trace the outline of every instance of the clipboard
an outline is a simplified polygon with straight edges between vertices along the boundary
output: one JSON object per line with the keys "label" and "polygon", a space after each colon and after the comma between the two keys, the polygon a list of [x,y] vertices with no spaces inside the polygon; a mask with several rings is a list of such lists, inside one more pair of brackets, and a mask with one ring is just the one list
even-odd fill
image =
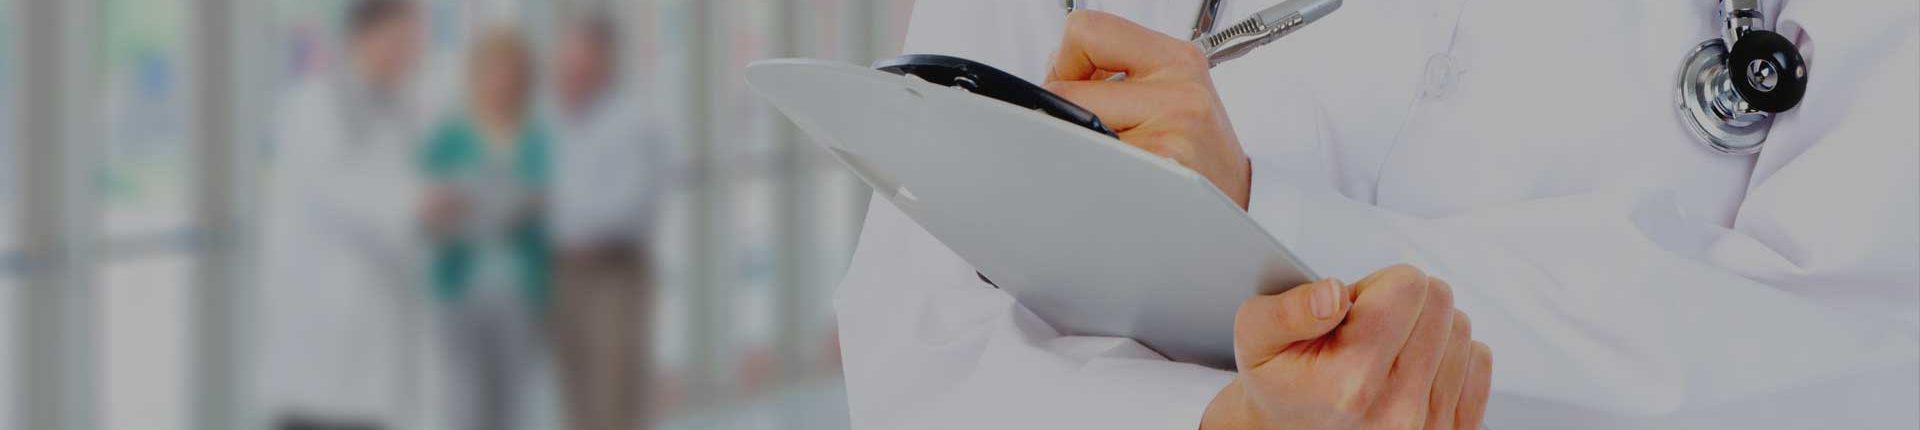
{"label": "clipboard", "polygon": [[749,85],[875,191],[1063,335],[1129,337],[1173,360],[1233,370],[1232,325],[1240,303],[1256,294],[1275,294],[1319,277],[1199,173],[1093,130],[1035,110],[920,79],[838,62],[804,59],[782,59],[754,62],[746,71]]}

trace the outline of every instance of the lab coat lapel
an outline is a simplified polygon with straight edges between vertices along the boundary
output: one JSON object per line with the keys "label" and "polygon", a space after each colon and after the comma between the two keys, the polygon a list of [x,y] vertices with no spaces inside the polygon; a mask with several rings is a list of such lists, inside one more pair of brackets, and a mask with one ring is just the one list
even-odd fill
{"label": "lab coat lapel", "polygon": [[1847,105],[1867,92],[1882,90],[1863,84],[1869,78],[1861,74],[1877,71],[1890,56],[1887,51],[1904,37],[1911,37],[1915,30],[1914,20],[1920,5],[1911,1],[1861,1],[1843,8],[1826,2],[1793,2],[1780,9],[1775,29],[1798,45],[1810,69],[1807,96],[1798,107],[1777,116],[1773,130],[1760,153],[1751,184],[1757,187],[1809,149],[1824,135],[1846,122],[1851,112]]}
{"label": "lab coat lapel", "polygon": [[[1708,29],[1706,11],[1662,2],[1581,3],[1508,0],[1476,0],[1467,5],[1449,50],[1430,54],[1412,117],[1380,174],[1378,205],[1427,218],[1447,216],[1477,208],[1616,187],[1675,190],[1688,213],[1706,222],[1727,225],[1744,189],[1749,160],[1715,154],[1693,141],[1679,125],[1672,106],[1673,71],[1686,48],[1698,42],[1691,28]],[[1538,19],[1555,15],[1581,18],[1561,21]]]}

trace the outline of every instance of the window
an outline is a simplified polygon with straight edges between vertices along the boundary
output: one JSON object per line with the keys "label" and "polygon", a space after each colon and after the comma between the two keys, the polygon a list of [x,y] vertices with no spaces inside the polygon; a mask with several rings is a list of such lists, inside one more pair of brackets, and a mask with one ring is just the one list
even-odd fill
{"label": "window", "polygon": [[776,112],[745,87],[744,67],[752,61],[773,56],[779,29],[778,4],[773,0],[742,0],[715,4],[715,18],[726,31],[723,43],[711,47],[724,64],[712,82],[721,92],[715,104],[720,114],[711,150],[720,175],[711,179],[722,187],[706,191],[720,200],[717,239],[725,257],[717,262],[723,275],[718,278],[731,318],[724,334],[724,352],[715,358],[735,380],[720,382],[733,385],[732,394],[751,396],[780,371],[775,364],[781,362],[775,341],[783,328],[781,290],[790,280],[782,279],[784,239],[793,236],[781,229],[791,214],[780,193],[793,190],[782,176],[781,140],[773,128]]}
{"label": "window", "polygon": [[12,90],[14,73],[10,52],[15,38],[9,1],[0,0],[0,24],[4,24],[4,28],[0,28],[0,279],[16,276],[13,261],[17,252],[15,233],[20,215],[20,181],[16,150],[12,143],[17,132],[13,126],[14,116],[11,108],[14,95]]}
{"label": "window", "polygon": [[192,264],[195,258],[191,217],[194,146],[189,143],[190,82],[186,51],[186,27],[191,4],[184,0],[98,0],[96,85],[101,119],[104,158],[97,164],[102,211],[100,237],[105,245],[94,264],[99,273],[95,308],[98,423],[102,428],[179,429],[187,426],[191,395],[187,391]]}
{"label": "window", "polygon": [[[851,254],[870,191],[746,87],[743,69],[751,62],[774,57],[799,56],[865,63],[881,52],[895,52],[911,2],[904,0],[729,0],[704,2],[664,1],[659,3],[659,58],[638,60],[660,65],[661,108],[678,114],[675,146],[688,155],[687,175],[662,203],[665,213],[656,236],[661,280],[655,340],[666,389],[718,395],[691,399],[736,403],[725,410],[755,410],[758,417],[706,417],[748,428],[774,421],[790,427],[846,427],[845,413],[809,413],[846,408],[840,386],[836,334],[831,298]],[[715,424],[670,403],[661,413],[670,423]],[[706,49],[705,55],[693,55],[688,49]]]}
{"label": "window", "polygon": [[[12,315],[16,306],[15,297],[22,274],[18,261],[21,255],[15,232],[21,216],[20,178],[17,149],[13,143],[17,132],[13,125],[14,82],[15,76],[11,50],[16,39],[10,0],[0,0],[0,314]],[[18,384],[13,377],[15,366],[13,353],[17,318],[0,319],[0,423],[11,425],[16,419],[13,409]]]}

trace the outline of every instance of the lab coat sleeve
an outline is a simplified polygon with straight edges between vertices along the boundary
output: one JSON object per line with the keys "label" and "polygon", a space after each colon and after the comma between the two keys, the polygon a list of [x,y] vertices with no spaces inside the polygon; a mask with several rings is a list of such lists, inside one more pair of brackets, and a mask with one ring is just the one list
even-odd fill
{"label": "lab coat sleeve", "polygon": [[[1660,417],[1778,395],[1804,386],[1881,371],[1911,369],[1920,359],[1920,336],[1902,313],[1916,312],[1920,278],[1915,185],[1920,140],[1911,122],[1920,112],[1911,97],[1916,93],[1913,32],[1874,45],[1841,43],[1843,32],[1822,33],[1825,55],[1840,55],[1839,46],[1883,46],[1874,52],[1899,52],[1869,73],[1816,82],[1800,112],[1850,114],[1816,122],[1784,119],[1773,144],[1796,156],[1785,162],[1762,157],[1762,164],[1785,164],[1752,188],[1733,229],[1685,216],[1671,193],[1657,189],[1609,189],[1485,208],[1437,219],[1412,218],[1347,198],[1326,185],[1323,150],[1310,146],[1295,153],[1256,157],[1250,214],[1320,274],[1352,279],[1393,263],[1410,262],[1453,284],[1459,307],[1472,316],[1474,336],[1492,346],[1496,368],[1488,423],[1498,428],[1565,427],[1566,421],[1500,425],[1512,400],[1621,417]],[[1803,428],[1777,419],[1820,418],[1819,428],[1874,427],[1912,420],[1912,379],[1898,379],[1874,388],[1899,395],[1828,405],[1836,409],[1799,409],[1807,405],[1785,405],[1775,416],[1725,416],[1719,418],[1760,421],[1759,428]],[[1811,297],[1845,296],[1847,291],[1872,291],[1862,302],[1882,301],[1891,312],[1868,312]],[[1837,86],[1881,88],[1819,100],[1817,94],[1849,94]]]}
{"label": "lab coat sleeve", "polygon": [[854,260],[836,298],[851,415],[855,429],[1097,428],[1102,429],[1196,429],[1205,406],[1232,377],[1228,372],[1168,361],[1132,340],[1121,338],[1062,336],[1004,292],[978,280],[972,268],[878,195],[873,200]]}
{"label": "lab coat sleeve", "polygon": [[[348,133],[341,129],[337,101],[326,93],[331,88],[311,83],[296,96],[298,100],[282,110],[276,140],[278,155],[272,182],[274,209],[307,211],[303,219],[324,225],[308,227],[341,236],[369,261],[375,261],[393,285],[412,286],[418,282],[415,271],[425,255],[414,211],[419,207],[419,177],[414,167],[417,137],[398,130],[374,130],[362,134],[378,137],[366,142],[344,142]],[[284,212],[275,216],[291,216]]]}

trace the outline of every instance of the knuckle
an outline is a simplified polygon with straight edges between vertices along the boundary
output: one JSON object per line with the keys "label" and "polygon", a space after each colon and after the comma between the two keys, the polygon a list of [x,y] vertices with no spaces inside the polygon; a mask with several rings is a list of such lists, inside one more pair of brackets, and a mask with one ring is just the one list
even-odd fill
{"label": "knuckle", "polygon": [[1457,334],[1463,336],[1462,339],[1470,339],[1472,329],[1471,318],[1464,311],[1457,309],[1453,309],[1453,319]]}
{"label": "knuckle", "polygon": [[1429,286],[1424,273],[1410,265],[1398,264],[1382,270],[1372,281],[1384,289],[1413,297],[1417,300],[1426,296],[1429,291]]}
{"label": "knuckle", "polygon": [[1254,304],[1254,299],[1249,299],[1241,303],[1235,315],[1235,332],[1238,333],[1243,331],[1248,328],[1250,324],[1254,323],[1255,316],[1253,314],[1257,308]]}
{"label": "knuckle", "polygon": [[1263,298],[1255,298],[1242,302],[1235,316],[1234,327],[1236,335],[1257,333],[1264,330],[1273,323],[1276,311],[1273,306],[1268,306],[1257,302]]}
{"label": "knuckle", "polygon": [[1097,41],[1099,21],[1105,19],[1104,13],[1095,10],[1085,9],[1078,9],[1068,14],[1065,24],[1063,36],[1064,40],[1072,44],[1083,46]]}
{"label": "knuckle", "polygon": [[[1279,322],[1286,321],[1288,316],[1288,302],[1279,296],[1270,296],[1269,301],[1269,306],[1260,307],[1261,312],[1253,315],[1258,321],[1269,324],[1276,324]],[[1170,149],[1168,152],[1178,154],[1178,151]]]}
{"label": "knuckle", "polygon": [[1361,415],[1370,410],[1375,400],[1381,396],[1379,384],[1371,380],[1374,378],[1351,378],[1345,381],[1334,394],[1332,401],[1332,406],[1335,410],[1354,415]]}
{"label": "knuckle", "polygon": [[1425,425],[1427,417],[1424,408],[1401,408],[1401,409],[1389,412],[1389,416],[1384,419],[1382,429],[1388,429],[1417,430],[1423,429]]}
{"label": "knuckle", "polygon": [[1207,97],[1205,90],[1195,85],[1182,85],[1175,88],[1179,95],[1168,105],[1168,114],[1183,124],[1191,125],[1200,124],[1210,120],[1213,114],[1211,101]]}
{"label": "knuckle", "polygon": [[1174,90],[1183,97],[1179,98],[1183,105],[1189,105],[1193,107],[1211,107],[1213,94],[1210,87],[1201,81],[1195,80],[1183,80],[1173,85]]}
{"label": "knuckle", "polygon": [[1090,9],[1077,9],[1067,15],[1066,26],[1070,33],[1074,30],[1082,29],[1090,23],[1090,21],[1098,18],[1098,12]]}
{"label": "knuckle", "polygon": [[1196,45],[1191,43],[1179,42],[1174,49],[1173,59],[1178,66],[1191,69],[1196,68],[1203,70],[1207,67],[1207,59],[1205,53]]}
{"label": "knuckle", "polygon": [[1168,117],[1176,123],[1184,127],[1195,127],[1207,120],[1207,115],[1199,109],[1188,104],[1182,103],[1170,107],[1167,113]]}
{"label": "knuckle", "polygon": [[1449,284],[1436,278],[1428,278],[1426,285],[1428,298],[1430,305],[1436,308],[1441,308],[1452,309],[1454,304],[1454,300],[1453,290]]}
{"label": "knuckle", "polygon": [[1407,263],[1398,263],[1382,270],[1384,277],[1407,278],[1417,278],[1425,276],[1424,272],[1412,265]]}

